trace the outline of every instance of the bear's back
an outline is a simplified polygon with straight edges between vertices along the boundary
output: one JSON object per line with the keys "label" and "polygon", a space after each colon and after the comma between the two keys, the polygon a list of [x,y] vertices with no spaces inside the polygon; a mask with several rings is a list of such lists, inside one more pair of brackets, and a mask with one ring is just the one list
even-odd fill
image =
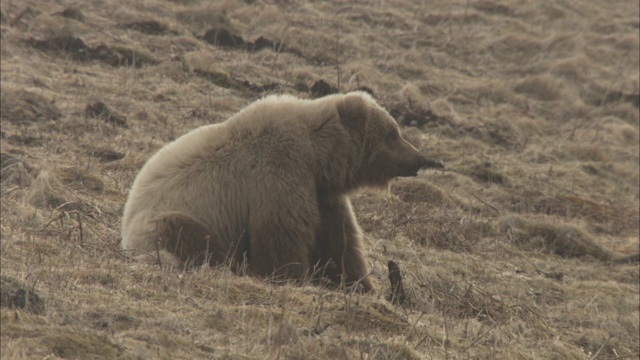
{"label": "bear's back", "polygon": [[240,214],[234,218],[241,218],[249,206],[251,192],[256,191],[255,179],[261,179],[264,171],[276,166],[292,166],[309,160],[304,157],[310,150],[309,134],[317,118],[328,118],[336,115],[319,101],[303,100],[288,96],[269,96],[252,104],[225,121],[217,124],[207,125],[192,130],[162,148],[146,162],[134,182],[125,209],[123,228],[127,227],[133,217],[142,212],[157,213],[164,211],[176,211],[188,213],[202,221],[221,216],[220,211],[227,211]]}

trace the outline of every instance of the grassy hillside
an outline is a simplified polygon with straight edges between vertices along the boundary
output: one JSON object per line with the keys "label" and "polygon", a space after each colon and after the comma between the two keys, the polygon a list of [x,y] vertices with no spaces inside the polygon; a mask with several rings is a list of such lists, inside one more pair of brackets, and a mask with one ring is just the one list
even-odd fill
{"label": "grassy hillside", "polygon": [[[1,304],[1,358],[138,359],[633,359],[640,355],[639,242],[640,157],[639,153],[640,11],[638,1],[322,1],[89,0],[3,1],[1,7]],[[224,120],[254,100],[271,93],[290,93],[304,98],[362,88],[369,90],[401,123],[405,137],[446,169],[423,171],[417,178],[394,180],[387,193],[363,193],[353,197],[354,209],[367,236],[366,245],[377,295],[352,294],[313,286],[278,286],[216,268],[184,272],[168,259],[135,259],[120,249],[120,218],[129,187],[144,162],[164,144],[196,127]],[[400,301],[388,302],[389,285],[387,263],[391,260],[399,265],[407,292]]]}

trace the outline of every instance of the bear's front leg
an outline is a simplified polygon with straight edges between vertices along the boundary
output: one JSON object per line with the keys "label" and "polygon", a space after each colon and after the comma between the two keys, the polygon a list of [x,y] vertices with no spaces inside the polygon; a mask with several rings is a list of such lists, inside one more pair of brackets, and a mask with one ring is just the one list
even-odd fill
{"label": "bear's front leg", "polygon": [[345,196],[332,196],[328,194],[319,194],[319,198],[321,222],[317,235],[317,241],[315,253],[315,258],[319,265],[327,265],[324,275],[335,282],[339,282],[341,278],[347,286],[361,284],[365,292],[370,292],[374,291],[369,275],[369,270],[362,246],[362,232],[357,223],[349,201]]}

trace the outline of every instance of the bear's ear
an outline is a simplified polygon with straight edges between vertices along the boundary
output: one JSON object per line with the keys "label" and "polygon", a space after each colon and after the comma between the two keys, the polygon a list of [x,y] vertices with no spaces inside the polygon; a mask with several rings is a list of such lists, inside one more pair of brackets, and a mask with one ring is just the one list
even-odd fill
{"label": "bear's ear", "polygon": [[367,119],[368,111],[368,104],[366,99],[360,94],[347,94],[344,98],[339,101],[337,105],[337,109],[341,120],[345,125],[351,128],[364,128]]}

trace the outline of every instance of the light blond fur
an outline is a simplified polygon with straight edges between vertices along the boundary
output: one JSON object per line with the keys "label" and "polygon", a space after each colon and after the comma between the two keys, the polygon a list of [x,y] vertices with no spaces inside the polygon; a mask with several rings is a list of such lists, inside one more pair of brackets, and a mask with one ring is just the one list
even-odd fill
{"label": "light blond fur", "polygon": [[426,159],[400,136],[397,124],[367,93],[358,92],[345,95],[334,95],[315,100],[305,100],[285,95],[267,97],[250,105],[223,123],[205,126],[194,130],[162,148],[144,166],[134,182],[125,207],[122,230],[122,248],[154,252],[158,246],[175,254],[183,261],[200,263],[205,260],[213,264],[228,262],[236,269],[245,261],[251,274],[286,279],[300,280],[315,272],[335,282],[343,280],[348,284],[361,283],[366,291],[372,289],[368,268],[362,249],[362,232],[357,224],[347,194],[362,186],[383,187],[395,176],[412,176],[426,163]]}

